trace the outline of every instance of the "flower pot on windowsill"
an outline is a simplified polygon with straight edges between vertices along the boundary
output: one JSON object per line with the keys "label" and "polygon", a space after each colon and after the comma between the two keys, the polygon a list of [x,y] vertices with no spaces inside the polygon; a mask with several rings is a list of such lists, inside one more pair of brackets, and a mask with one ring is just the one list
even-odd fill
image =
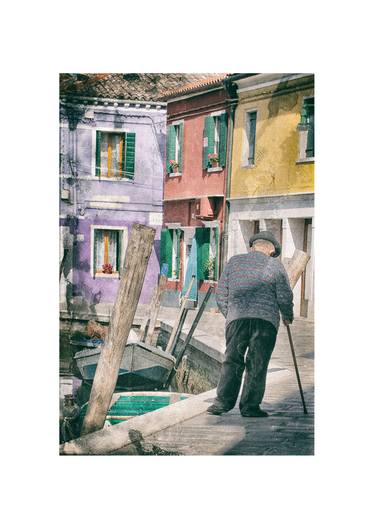
{"label": "flower pot on windowsill", "polygon": [[212,168],[220,167],[219,166],[219,162],[218,160],[214,161],[212,159],[210,163]]}
{"label": "flower pot on windowsill", "polygon": [[172,168],[172,173],[178,173],[179,171],[179,166],[177,165],[173,165]]}
{"label": "flower pot on windowsill", "polygon": [[102,268],[102,273],[107,274],[112,274],[113,272],[113,268],[111,264],[104,264]]}

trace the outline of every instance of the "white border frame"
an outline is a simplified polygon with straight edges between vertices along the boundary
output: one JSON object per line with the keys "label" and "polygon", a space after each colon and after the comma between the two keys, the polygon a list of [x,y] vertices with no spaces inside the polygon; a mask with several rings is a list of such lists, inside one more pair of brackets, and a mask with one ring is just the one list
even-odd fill
{"label": "white border frame", "polygon": [[[108,132],[120,134],[121,133],[129,133],[134,132],[136,135],[135,131],[132,131],[127,128],[121,128],[121,129],[110,127],[93,127],[92,130],[92,141],[91,164],[91,178],[94,178],[98,180],[109,181],[109,182],[114,181],[118,182],[125,181],[134,181],[134,179],[130,179],[125,177],[121,178],[96,176],[96,131],[104,132]],[[125,150],[125,144],[124,147]]]}
{"label": "white border frame", "polygon": [[[121,247],[120,264],[123,263],[128,243],[128,226],[98,225],[90,225],[90,275],[94,280],[97,276],[94,272],[94,230],[113,230],[122,231],[123,233],[121,241]],[[106,275],[107,278],[118,278],[118,276]],[[116,272],[120,274],[120,270]],[[104,277],[103,275],[99,277]]]}

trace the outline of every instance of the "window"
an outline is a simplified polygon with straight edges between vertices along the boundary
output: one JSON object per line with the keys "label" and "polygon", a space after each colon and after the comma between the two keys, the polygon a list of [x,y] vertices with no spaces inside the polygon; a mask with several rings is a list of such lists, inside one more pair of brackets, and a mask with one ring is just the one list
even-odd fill
{"label": "window", "polygon": [[[221,168],[225,167],[226,161],[227,137],[227,113],[225,112],[218,115],[212,116],[207,116],[205,119],[203,137],[203,156],[202,165],[203,169],[207,169],[217,164]],[[217,157],[213,157],[213,155],[217,155]]]}
{"label": "window", "polygon": [[246,112],[246,121],[245,128],[246,132],[245,145],[243,164],[245,166],[251,166],[255,164],[255,149],[256,135],[256,131],[257,111]]}
{"label": "window", "polygon": [[220,116],[214,116],[214,150],[213,148],[214,153],[219,154],[220,148]]}
{"label": "window", "polygon": [[135,166],[135,133],[124,133],[96,131],[96,176],[107,178],[126,178],[133,179]]}
{"label": "window", "polygon": [[163,269],[163,265],[166,264],[168,268],[167,275],[169,279],[175,280],[180,278],[180,253],[181,229],[163,229],[161,232],[160,263],[161,270]]}
{"label": "window", "polygon": [[218,250],[219,246],[219,227],[197,227],[195,233],[197,244],[197,280],[218,280],[218,258],[219,254]]}
{"label": "window", "polygon": [[119,276],[121,253],[121,242],[123,230],[119,229],[99,229],[95,228],[93,231],[93,272],[94,277],[99,275],[104,277]]}
{"label": "window", "polygon": [[314,97],[308,97],[303,100],[301,112],[300,122],[297,127],[300,133],[300,160],[302,160],[314,158]]}
{"label": "window", "polygon": [[182,173],[183,165],[183,123],[172,124],[168,126],[167,135],[167,161],[166,165],[167,169],[167,173]]}

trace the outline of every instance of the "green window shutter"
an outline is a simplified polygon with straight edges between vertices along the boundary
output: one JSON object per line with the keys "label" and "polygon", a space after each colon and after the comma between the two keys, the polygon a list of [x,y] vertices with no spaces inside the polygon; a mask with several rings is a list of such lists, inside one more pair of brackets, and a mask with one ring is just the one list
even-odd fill
{"label": "green window shutter", "polygon": [[206,116],[205,121],[203,139],[203,169],[208,169],[209,163],[208,154],[213,153],[214,149],[214,118],[211,116]]}
{"label": "green window shutter", "polygon": [[163,264],[167,264],[168,268],[167,277],[172,277],[172,242],[171,231],[167,229],[162,229],[161,232],[160,255],[160,268],[162,269]]}
{"label": "green window shutter", "polygon": [[177,229],[176,232],[177,243],[176,262],[176,269],[177,275],[176,273],[176,278],[180,278],[180,249],[181,233],[182,233],[181,229]]}
{"label": "green window shutter", "polygon": [[209,258],[210,236],[210,229],[203,227],[197,227],[195,233],[196,240],[197,244],[197,280],[203,280],[208,277],[208,273],[205,269],[206,262]]}
{"label": "green window shutter", "polygon": [[226,161],[227,139],[227,114],[226,112],[220,115],[220,132],[219,155],[219,164],[222,168],[226,165]]}
{"label": "green window shutter", "polygon": [[121,262],[120,263],[121,249],[120,236],[120,232],[118,229],[116,232],[116,266],[117,272],[121,273],[120,272]]}
{"label": "green window shutter", "polygon": [[125,177],[127,178],[134,179],[135,163],[135,133],[126,133],[125,138]]}
{"label": "green window shutter", "polygon": [[217,280],[218,280],[218,276],[219,258],[219,227],[215,227],[214,229],[215,233],[215,239],[216,257],[215,264],[214,279]]}
{"label": "green window shutter", "polygon": [[125,154],[126,138],[126,134],[124,133],[122,134],[123,142],[123,148],[121,164],[121,178],[124,178],[125,176],[125,160],[126,156]]}
{"label": "green window shutter", "polygon": [[256,120],[257,114],[256,112],[253,112],[249,113],[249,164],[254,164],[255,162],[255,152],[256,130]]}
{"label": "green window shutter", "polygon": [[95,174],[96,176],[100,176],[101,156],[101,131],[96,131],[96,161]]}
{"label": "green window shutter", "polygon": [[93,248],[93,275],[94,279],[96,275],[97,263],[97,253],[96,246],[97,248],[96,239],[96,231],[94,228],[93,233],[93,242],[92,240]]}
{"label": "green window shutter", "polygon": [[180,136],[179,138],[180,142],[179,161],[178,159],[179,167],[179,172],[182,173],[183,169],[183,158],[184,138],[184,125],[182,122],[179,126],[180,130]]}
{"label": "green window shutter", "polygon": [[314,115],[312,115],[309,120],[309,124],[307,136],[306,155],[306,157],[314,157]]}
{"label": "green window shutter", "polygon": [[175,128],[173,125],[169,125],[167,129],[167,140],[166,161],[166,167],[167,173],[171,172],[170,161],[170,160],[174,160],[175,156],[175,152],[176,134]]}

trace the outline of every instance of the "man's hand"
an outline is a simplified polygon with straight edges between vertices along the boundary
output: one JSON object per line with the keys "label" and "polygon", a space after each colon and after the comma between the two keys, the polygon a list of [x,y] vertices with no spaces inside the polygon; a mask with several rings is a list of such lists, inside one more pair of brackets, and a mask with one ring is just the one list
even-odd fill
{"label": "man's hand", "polygon": [[283,318],[283,322],[285,326],[293,324],[291,323],[293,322],[287,319]]}

